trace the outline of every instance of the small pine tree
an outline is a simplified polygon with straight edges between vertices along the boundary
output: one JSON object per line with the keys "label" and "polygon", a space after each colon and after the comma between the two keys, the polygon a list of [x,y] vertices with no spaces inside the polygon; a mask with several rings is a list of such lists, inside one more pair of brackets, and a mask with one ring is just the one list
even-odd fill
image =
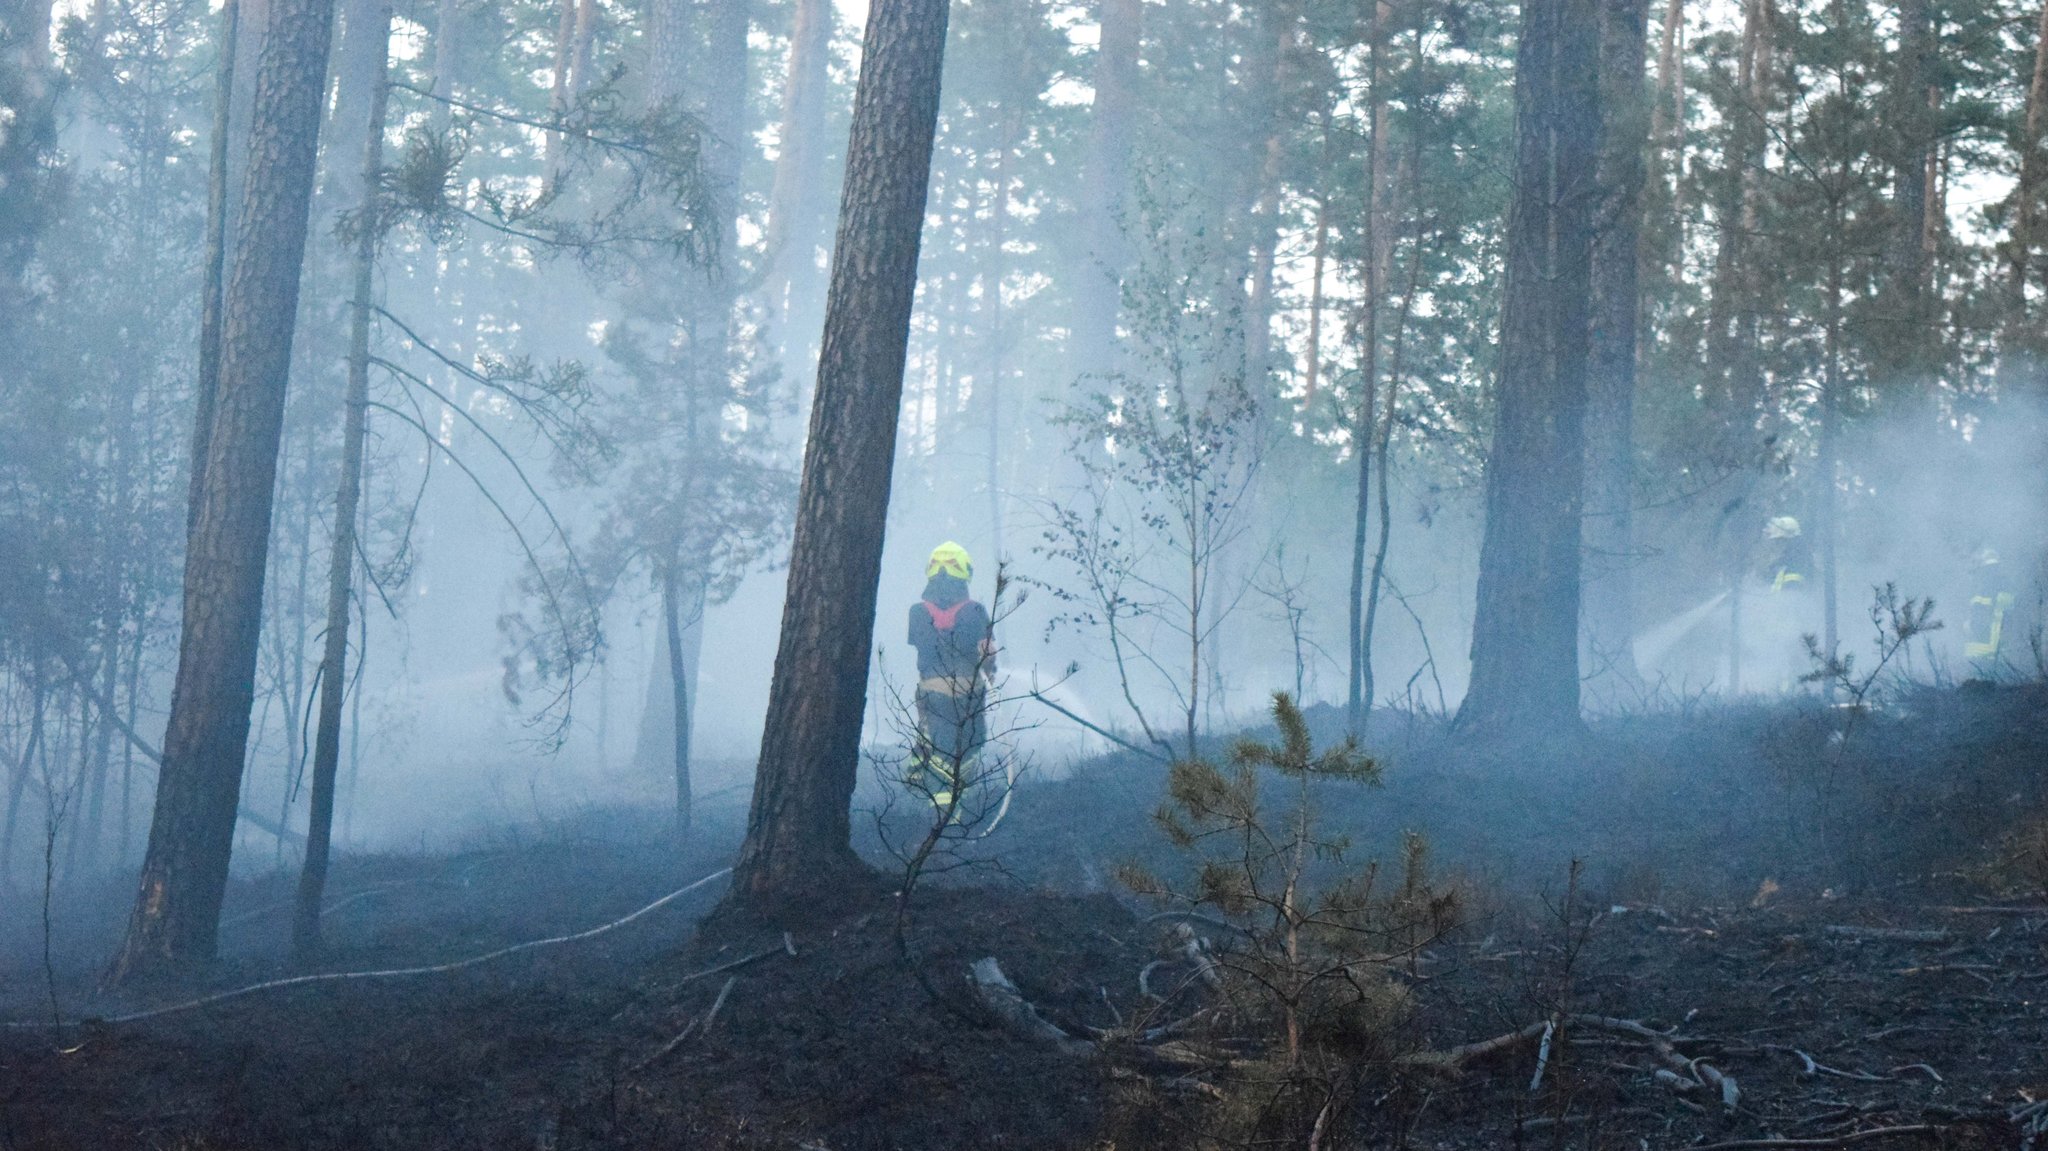
{"label": "small pine tree", "polygon": [[[1385,1038],[1406,1014],[1406,991],[1391,978],[1391,969],[1414,959],[1455,920],[1456,897],[1428,881],[1425,843],[1412,833],[1404,838],[1400,880],[1389,890],[1377,862],[1346,871],[1349,837],[1326,835],[1317,827],[1317,785],[1326,782],[1377,785],[1381,768],[1351,739],[1317,753],[1299,708],[1287,693],[1275,693],[1272,711],[1280,736],[1273,744],[1243,738],[1230,749],[1226,767],[1199,760],[1180,760],[1170,770],[1168,798],[1155,817],[1174,847],[1199,856],[1191,890],[1183,891],[1137,867],[1126,867],[1122,878],[1133,890],[1194,911],[1208,907],[1228,918],[1237,930],[1214,953],[1227,1013],[1270,1024],[1278,1041],[1270,1061],[1281,1091],[1261,1093],[1271,1102],[1250,1120],[1256,1130],[1308,1121],[1325,1128],[1343,1108],[1360,1067],[1385,1047]],[[1291,804],[1269,809],[1261,804],[1260,769],[1275,771],[1294,789]]]}

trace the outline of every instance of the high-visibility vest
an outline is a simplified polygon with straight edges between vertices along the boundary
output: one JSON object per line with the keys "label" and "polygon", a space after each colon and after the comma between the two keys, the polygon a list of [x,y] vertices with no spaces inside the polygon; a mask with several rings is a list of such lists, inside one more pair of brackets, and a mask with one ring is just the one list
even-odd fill
{"label": "high-visibility vest", "polygon": [[1989,609],[1988,625],[1983,639],[1967,641],[1964,648],[1966,657],[1972,659],[1993,659],[1998,655],[2002,644],[2002,623],[2004,615],[2015,601],[2011,592],[1999,592],[1994,595],[1975,595],[1970,600],[1972,608],[1981,607]]}

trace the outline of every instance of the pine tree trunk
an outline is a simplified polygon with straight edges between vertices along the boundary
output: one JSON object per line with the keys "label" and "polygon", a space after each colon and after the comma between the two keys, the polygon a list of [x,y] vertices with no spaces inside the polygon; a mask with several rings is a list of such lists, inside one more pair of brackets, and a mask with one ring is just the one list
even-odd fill
{"label": "pine tree trunk", "polygon": [[1379,381],[1380,313],[1384,292],[1387,223],[1382,174],[1385,159],[1386,99],[1382,56],[1391,6],[1384,0],[1378,0],[1368,30],[1368,121],[1370,136],[1365,161],[1367,196],[1363,298],[1360,304],[1359,334],[1363,401],[1353,421],[1356,475],[1348,614],[1347,731],[1362,738],[1373,702],[1370,643],[1367,628],[1368,550],[1372,492],[1371,487]]}
{"label": "pine tree trunk", "polygon": [[[388,54],[388,34],[376,25],[382,0],[340,0],[340,37],[334,48],[334,95],[331,110],[323,129],[323,153],[328,159],[321,185],[314,226],[317,231],[330,229],[336,213],[363,203],[361,166],[370,105],[385,63],[380,53]],[[350,245],[338,239],[335,251],[345,259]]]}
{"label": "pine tree trunk", "polygon": [[1252,217],[1252,278],[1246,327],[1246,381],[1262,401],[1267,392],[1266,378],[1271,369],[1272,324],[1275,269],[1280,229],[1279,215],[1283,190],[1282,169],[1288,147],[1280,103],[1289,99],[1294,86],[1296,41],[1299,27],[1293,4],[1274,2],[1269,10],[1268,25],[1264,30],[1273,52],[1270,111],[1261,142],[1255,210]]}
{"label": "pine tree trunk", "polygon": [[1470,684],[1457,721],[1462,729],[1505,735],[1576,729],[1579,719],[1580,514],[1583,488],[1587,353],[1599,94],[1596,73],[1599,24],[1594,0],[1526,0],[1516,61],[1516,174],[1507,235],[1507,264],[1494,436],[1487,467],[1487,517],[1481,553]]}
{"label": "pine tree trunk", "polygon": [[1321,373],[1322,328],[1325,294],[1325,276],[1329,245],[1330,223],[1330,207],[1328,194],[1319,189],[1312,255],[1311,288],[1305,356],[1305,379],[1303,408],[1313,412],[1318,396]]}
{"label": "pine tree trunk", "polygon": [[273,0],[256,77],[247,183],[224,301],[219,381],[205,476],[188,543],[181,647],[150,839],[128,935],[113,972],[116,979],[214,954],[251,715],[275,477],[301,266],[305,250],[332,20],[332,0]]}
{"label": "pine tree trunk", "polygon": [[[552,53],[549,116],[551,121],[560,121],[569,109],[569,81],[577,6],[574,0],[559,0],[557,27]],[[558,181],[562,162],[563,137],[560,131],[548,131],[545,136],[542,171],[551,187]]]}
{"label": "pine tree trunk", "polygon": [[369,335],[376,251],[381,231],[379,189],[388,92],[385,76],[389,56],[390,0],[379,0],[359,15],[368,20],[362,51],[380,61],[371,77],[359,187],[362,198],[355,239],[347,385],[341,463],[330,548],[323,656],[321,666],[307,845],[297,893],[292,942],[294,955],[306,959],[319,951],[322,941],[320,912],[329,862],[344,703],[348,684],[347,654],[368,399]]}
{"label": "pine tree trunk", "polygon": [[882,548],[945,45],[948,0],[875,0],[871,5],[848,150],[848,163],[778,651],[747,833],[734,873],[734,897],[739,904],[770,913],[799,910],[807,897],[839,888],[866,870],[851,850],[849,805],[856,778]]}
{"label": "pine tree trunk", "polygon": [[216,88],[210,147],[208,199],[203,250],[199,360],[188,482],[188,532],[193,528],[200,505],[218,390],[221,314],[225,285],[236,63],[240,46],[239,22],[240,0],[224,0],[216,69]]}
{"label": "pine tree trunk", "polygon": [[[571,43],[569,81],[570,102],[574,102],[590,85],[597,16],[596,0],[577,0]],[[441,0],[442,4],[452,7],[453,0]]]}
{"label": "pine tree trunk", "polygon": [[[714,8],[707,31],[703,66],[693,96],[711,138],[705,152],[706,174],[723,201],[735,208],[723,221],[719,264],[685,273],[683,386],[689,389],[685,399],[686,506],[693,500],[688,487],[710,463],[731,364],[738,270],[732,254],[738,247],[737,225],[744,165],[743,142],[747,139],[748,37],[752,6],[749,0],[727,0]],[[690,761],[694,720],[693,709],[708,574],[691,554],[671,568],[664,587],[673,626],[668,634],[672,759],[675,772],[678,834],[688,832],[692,816]],[[657,61],[657,73],[678,89],[684,72],[679,59]]]}
{"label": "pine tree trunk", "polygon": [[991,210],[991,239],[984,258],[989,287],[985,298],[990,312],[987,373],[980,390],[984,393],[987,462],[985,476],[989,506],[990,554],[999,565],[1004,559],[1004,504],[1001,476],[1002,447],[1002,396],[1004,379],[1008,371],[1003,292],[1007,276],[1006,245],[1011,206],[1009,163],[1017,132],[1017,109],[1006,106],[1001,113],[1003,124],[1001,145],[997,156]]}
{"label": "pine tree trunk", "polygon": [[1627,683],[1638,679],[1631,646],[1635,630],[1633,603],[1633,438],[1639,296],[1638,277],[1649,114],[1644,68],[1647,45],[1648,0],[1600,0],[1601,118],[1598,169],[1599,192],[1592,259],[1593,318],[1589,337],[1585,546],[1593,569],[1587,578],[1586,633],[1593,668]]}
{"label": "pine tree trunk", "polygon": [[1131,154],[1135,136],[1135,105],[1144,14],[1142,0],[1096,0],[1100,32],[1093,80],[1094,94],[1088,148],[1083,162],[1081,224],[1085,246],[1075,282],[1068,377],[1103,376],[1117,369],[1116,332],[1121,306],[1121,278],[1130,258],[1122,218],[1131,172]]}
{"label": "pine tree trunk", "polygon": [[689,833],[693,817],[693,788],[691,775],[692,727],[691,673],[686,652],[683,623],[684,608],[680,574],[672,567],[662,586],[662,609],[669,690],[670,752],[675,784],[675,831],[680,836]]}

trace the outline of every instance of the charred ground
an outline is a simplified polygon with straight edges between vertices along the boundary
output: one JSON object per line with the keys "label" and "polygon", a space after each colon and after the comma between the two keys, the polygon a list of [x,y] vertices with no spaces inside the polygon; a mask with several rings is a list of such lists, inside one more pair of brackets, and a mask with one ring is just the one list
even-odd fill
{"label": "charred ground", "polygon": [[[2038,687],[1918,693],[1880,714],[1804,705],[1671,712],[1602,722],[1589,737],[1534,750],[1462,745],[1425,720],[1384,719],[1385,786],[1328,788],[1318,805],[1364,857],[1388,854],[1405,828],[1428,836],[1439,875],[1464,895],[1460,927],[1395,976],[1408,1009],[1359,1055],[1350,1116],[1321,1146],[1542,1147],[1833,1146],[1860,1132],[1882,1147],[2019,1147],[2048,1093],[2048,916],[2039,825],[2048,805],[2048,698]],[[55,987],[65,1026],[0,1031],[0,1148],[1190,1147],[1213,1143],[1269,1090],[1253,1025],[1220,1023],[1168,1052],[1109,1039],[1090,1057],[1031,1044],[981,1018],[965,987],[968,964],[995,956],[1031,1003],[1073,1036],[1108,1033],[1147,1010],[1136,975],[1172,942],[1112,877],[1120,863],[1184,866],[1145,822],[1162,795],[1164,770],[1139,760],[1103,760],[1058,781],[1027,782],[1008,824],[974,850],[988,862],[919,893],[909,940],[944,1001],[933,1001],[907,971],[888,900],[826,909],[789,936],[730,923],[694,929],[717,895],[707,888],[613,932],[444,974],[285,988],[131,1024],[89,1021],[280,976],[287,875],[244,881],[232,892],[220,969],[119,1002],[90,998],[92,943],[119,925],[76,916]],[[740,812],[729,806],[680,854],[632,817],[598,816],[450,856],[347,859],[335,878],[332,971],[440,963],[608,922],[728,863]],[[17,890],[7,911],[6,1017],[30,1024],[50,1018],[31,908]],[[1538,1042],[1514,1042],[1447,1073],[1425,1058],[1554,1019],[1562,1026],[1535,1091]],[[1696,1059],[1741,1084],[1732,1114],[1704,1085]],[[1158,1011],[1172,1019],[1202,1005],[1190,989]],[[1659,1038],[1575,1019],[1636,1020]]]}

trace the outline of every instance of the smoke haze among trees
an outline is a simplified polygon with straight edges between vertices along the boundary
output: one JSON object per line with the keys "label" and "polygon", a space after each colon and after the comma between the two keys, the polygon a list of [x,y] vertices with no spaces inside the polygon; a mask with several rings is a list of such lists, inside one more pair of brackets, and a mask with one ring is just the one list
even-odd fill
{"label": "smoke haze among trees", "polygon": [[[868,667],[819,663],[784,708],[845,684],[868,745],[891,737],[887,687],[917,678],[898,623],[936,543],[965,545],[983,597],[999,564],[1026,594],[1001,635],[1007,721],[1045,778],[1117,745],[1172,759],[1265,716],[1279,688],[1370,741],[1384,716],[1430,714],[1479,733],[1573,729],[1582,717],[1830,690],[1803,678],[1820,658],[1863,649],[1872,586],[1933,598],[1946,627],[1910,645],[1916,675],[1945,683],[2038,677],[2047,538],[2048,14],[2036,0],[1536,0],[952,1],[896,405],[836,391],[828,308],[837,250],[882,234],[842,199],[869,6],[801,0],[301,0],[0,1],[0,897],[39,890],[48,832],[57,883],[144,875],[138,931],[161,883],[198,885],[196,918],[132,948],[206,953],[229,870],[299,866],[322,787],[338,852],[429,847],[614,804],[662,812],[686,830],[695,804],[744,805],[762,749],[785,605],[825,603],[818,636],[875,619]],[[894,445],[815,500],[877,496],[880,570],[788,581],[807,451],[887,439]]]}

